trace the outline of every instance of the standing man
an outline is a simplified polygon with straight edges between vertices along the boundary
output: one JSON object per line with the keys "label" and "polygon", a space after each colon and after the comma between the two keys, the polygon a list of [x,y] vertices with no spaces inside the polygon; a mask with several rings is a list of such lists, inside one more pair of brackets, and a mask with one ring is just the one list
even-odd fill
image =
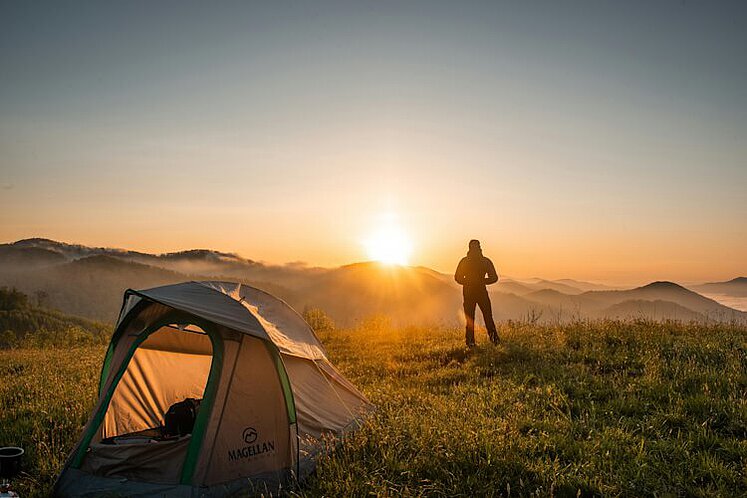
{"label": "standing man", "polygon": [[456,282],[463,286],[464,312],[466,319],[466,347],[475,347],[474,328],[474,323],[476,304],[480,307],[490,339],[496,345],[499,340],[492,314],[492,309],[486,286],[498,282],[498,275],[491,260],[483,256],[479,240],[472,239],[469,243],[469,249],[466,256],[459,263],[454,276]]}

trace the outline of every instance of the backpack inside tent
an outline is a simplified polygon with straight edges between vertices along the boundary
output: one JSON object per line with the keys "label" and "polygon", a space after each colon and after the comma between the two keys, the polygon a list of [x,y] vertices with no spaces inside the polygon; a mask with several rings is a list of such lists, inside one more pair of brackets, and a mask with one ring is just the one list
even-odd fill
{"label": "backpack inside tent", "polygon": [[325,349],[306,322],[287,303],[250,286],[225,282],[190,282],[139,291],[128,290],[102,368],[98,401],[54,488],[57,496],[224,496],[247,491],[261,492],[282,489],[310,475],[320,452],[347,432],[356,428],[373,406],[328,360]]}

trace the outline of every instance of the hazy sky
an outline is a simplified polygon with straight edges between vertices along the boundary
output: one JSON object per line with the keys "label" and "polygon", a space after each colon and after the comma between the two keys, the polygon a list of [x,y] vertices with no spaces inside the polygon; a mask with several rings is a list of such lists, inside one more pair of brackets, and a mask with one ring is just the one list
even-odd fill
{"label": "hazy sky", "polygon": [[655,279],[712,280],[747,274],[747,2],[598,1],[580,2],[268,2],[263,6],[246,2],[0,2],[0,243],[37,235],[70,242],[162,252],[198,247],[219,249],[270,262],[304,261],[325,267],[366,259],[362,242],[383,222],[394,219],[413,242],[412,262],[452,272],[469,239],[477,236],[502,273],[519,276],[570,277],[629,283]]}

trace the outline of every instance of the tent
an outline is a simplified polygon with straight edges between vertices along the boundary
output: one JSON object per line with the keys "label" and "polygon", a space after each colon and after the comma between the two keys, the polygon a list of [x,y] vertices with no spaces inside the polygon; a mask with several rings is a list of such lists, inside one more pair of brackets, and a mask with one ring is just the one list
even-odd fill
{"label": "tent", "polygon": [[[286,303],[262,291],[245,285],[215,281],[182,283],[138,291],[126,290],[120,315],[101,372],[98,402],[55,486],[56,496],[226,496],[237,492],[277,490],[306,477],[314,468],[317,455],[349,430],[354,430],[373,406],[328,360],[326,351],[307,323]],[[189,434],[161,438],[164,416],[172,405],[189,398],[201,400]]]}

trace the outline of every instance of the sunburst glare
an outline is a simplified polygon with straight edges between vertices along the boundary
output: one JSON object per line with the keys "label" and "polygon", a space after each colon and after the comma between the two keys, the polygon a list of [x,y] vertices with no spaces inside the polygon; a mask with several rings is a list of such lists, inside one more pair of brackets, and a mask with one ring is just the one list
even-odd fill
{"label": "sunburst glare", "polygon": [[412,251],[412,243],[410,238],[406,232],[399,224],[396,216],[392,215],[383,215],[379,226],[362,242],[370,259],[387,264],[408,265]]}

